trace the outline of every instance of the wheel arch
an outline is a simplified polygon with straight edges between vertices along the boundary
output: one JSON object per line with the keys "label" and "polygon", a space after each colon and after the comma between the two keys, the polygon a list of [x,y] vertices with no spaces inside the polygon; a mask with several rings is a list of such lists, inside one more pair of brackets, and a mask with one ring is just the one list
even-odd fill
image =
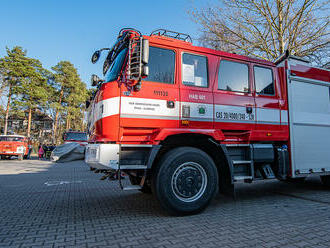
{"label": "wheel arch", "polygon": [[157,153],[154,157],[153,162],[149,166],[153,172],[156,168],[158,163],[162,156],[172,149],[179,147],[185,146],[194,147],[203,151],[210,156],[213,160],[217,168],[218,172],[220,190],[224,193],[228,191],[228,187],[231,188],[233,184],[233,166],[228,154],[227,150],[225,145],[220,144],[215,141],[213,137],[208,135],[195,133],[182,133],[168,136],[165,140],[161,141]]}

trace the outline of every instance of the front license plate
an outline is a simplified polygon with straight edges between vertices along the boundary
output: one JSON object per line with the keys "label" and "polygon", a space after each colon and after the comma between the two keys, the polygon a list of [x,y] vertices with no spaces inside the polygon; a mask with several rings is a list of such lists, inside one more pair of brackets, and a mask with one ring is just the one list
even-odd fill
{"label": "front license plate", "polygon": [[90,148],[89,151],[89,156],[90,158],[94,158],[95,159],[96,158],[97,150],[97,149]]}

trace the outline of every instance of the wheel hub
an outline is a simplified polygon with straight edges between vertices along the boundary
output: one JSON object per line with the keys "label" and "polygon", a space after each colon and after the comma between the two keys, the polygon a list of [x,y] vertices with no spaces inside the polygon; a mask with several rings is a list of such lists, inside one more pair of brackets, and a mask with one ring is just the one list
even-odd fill
{"label": "wheel hub", "polygon": [[172,177],[172,189],[176,197],[181,200],[187,202],[191,202],[197,200],[204,194],[207,183],[207,178],[206,173],[203,167],[197,163],[193,162],[186,162],[178,167],[174,173]]}

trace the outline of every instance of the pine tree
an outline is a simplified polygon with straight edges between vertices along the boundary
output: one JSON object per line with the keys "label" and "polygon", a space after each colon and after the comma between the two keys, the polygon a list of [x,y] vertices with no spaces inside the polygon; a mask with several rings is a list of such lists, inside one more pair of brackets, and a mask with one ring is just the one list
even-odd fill
{"label": "pine tree", "polygon": [[29,112],[29,127],[27,131],[27,135],[30,136],[31,118],[31,112],[33,108],[37,107],[38,103],[43,102],[46,97],[45,86],[45,79],[42,74],[43,69],[41,63],[36,59],[27,57],[27,52],[22,47],[16,46],[11,50],[6,48],[7,54],[8,55],[0,59],[0,73],[2,74],[4,86],[8,88],[6,111],[5,112],[4,134],[7,134],[8,118],[11,105],[15,105],[22,108],[27,108]]}
{"label": "pine tree", "polygon": [[55,111],[54,130],[54,135],[53,140],[55,141],[57,137],[59,121],[60,115],[65,119],[65,127],[67,130],[73,128],[77,129],[81,129],[81,123],[84,117],[84,108],[83,104],[87,98],[87,91],[86,86],[81,80],[77,72],[77,70],[70,62],[66,61],[61,61],[55,66],[51,68],[54,72],[54,79],[52,83],[52,86],[54,90],[53,101],[52,107],[53,107]]}

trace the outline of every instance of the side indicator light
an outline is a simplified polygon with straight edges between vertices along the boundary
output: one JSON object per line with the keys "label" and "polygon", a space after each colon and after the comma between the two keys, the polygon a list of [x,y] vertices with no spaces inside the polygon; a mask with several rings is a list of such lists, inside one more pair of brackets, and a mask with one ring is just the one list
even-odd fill
{"label": "side indicator light", "polygon": [[272,136],[272,133],[267,133],[267,136]]}
{"label": "side indicator light", "polygon": [[183,125],[189,125],[189,120],[182,120],[181,123]]}

